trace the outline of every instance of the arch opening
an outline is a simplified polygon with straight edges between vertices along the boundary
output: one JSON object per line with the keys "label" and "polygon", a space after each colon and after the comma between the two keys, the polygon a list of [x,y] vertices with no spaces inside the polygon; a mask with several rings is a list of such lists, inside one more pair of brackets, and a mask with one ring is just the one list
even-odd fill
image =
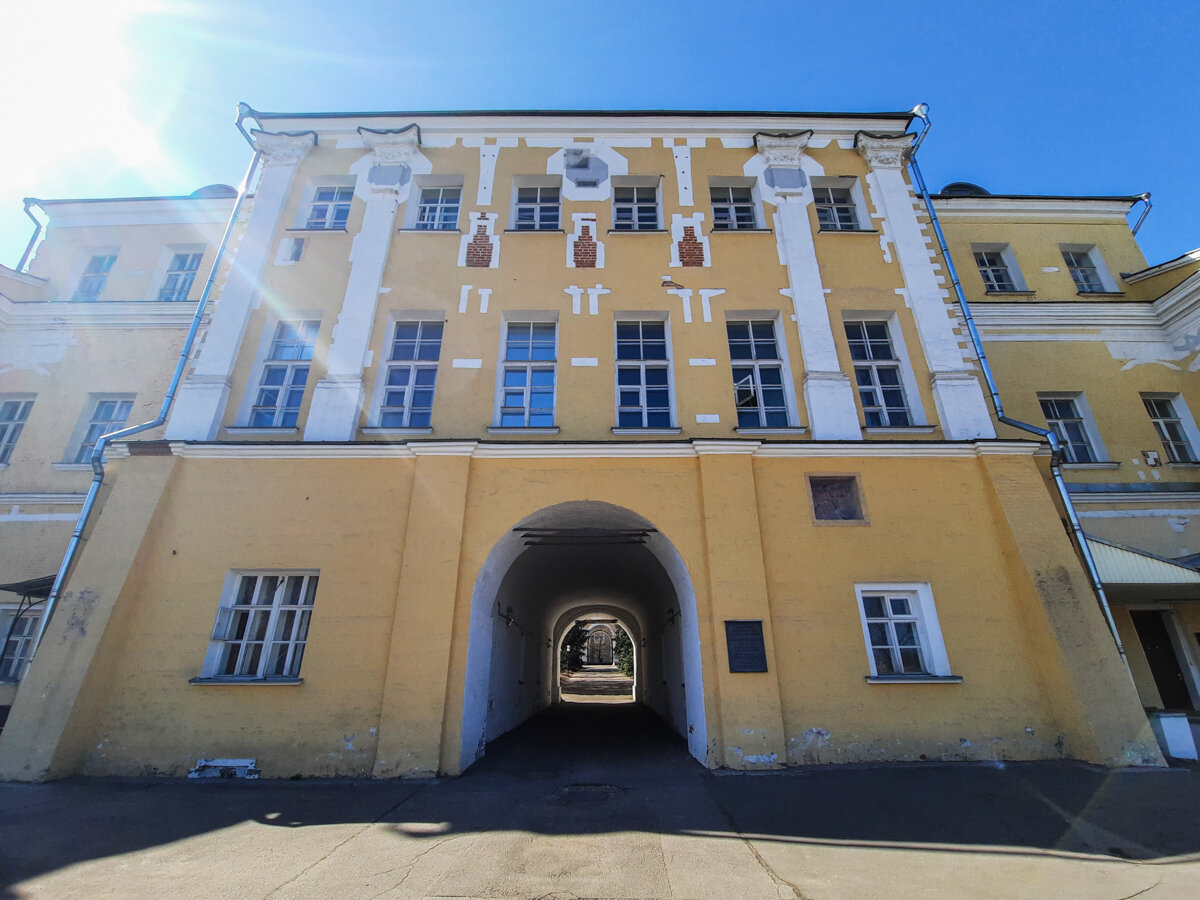
{"label": "arch opening", "polygon": [[672,542],[649,522],[626,508],[596,501],[578,501],[550,506],[520,521],[492,548],[476,579],[473,592],[464,694],[460,767],[463,771],[484,755],[487,743],[511,730],[547,706],[565,701],[559,676],[564,639],[578,622],[590,633],[605,633],[610,644],[620,628],[628,634],[633,665],[632,699],[649,707],[687,741],[690,754],[708,765],[707,739],[696,601],[689,574]]}

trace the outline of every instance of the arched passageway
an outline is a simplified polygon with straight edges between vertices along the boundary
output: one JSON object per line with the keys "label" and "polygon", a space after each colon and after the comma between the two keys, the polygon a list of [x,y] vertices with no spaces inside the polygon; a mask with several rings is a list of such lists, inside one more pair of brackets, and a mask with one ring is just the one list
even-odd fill
{"label": "arched passageway", "polygon": [[474,586],[464,696],[461,767],[465,769],[482,756],[488,742],[515,728],[539,710],[561,701],[558,676],[561,644],[567,631],[578,622],[609,622],[626,630],[633,644],[635,697],[686,739],[690,754],[707,765],[707,737],[696,603],[691,580],[674,545],[648,521],[626,509],[592,500],[550,506],[522,520],[494,547],[480,571]]}

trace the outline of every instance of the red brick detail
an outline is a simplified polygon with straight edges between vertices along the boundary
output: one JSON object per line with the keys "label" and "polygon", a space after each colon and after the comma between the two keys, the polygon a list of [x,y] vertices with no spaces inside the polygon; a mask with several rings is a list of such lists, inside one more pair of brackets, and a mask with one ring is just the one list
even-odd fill
{"label": "red brick detail", "polygon": [[682,239],[678,243],[679,260],[683,267],[703,267],[705,260],[704,247],[697,238],[694,226],[684,226]]}
{"label": "red brick detail", "polygon": [[582,225],[580,234],[574,242],[574,266],[580,268],[595,268],[597,264],[597,244],[591,232],[591,227],[587,225]]}
{"label": "red brick detail", "polygon": [[467,247],[466,254],[466,267],[490,267],[493,251],[491,239],[487,234],[485,225],[480,224]]}

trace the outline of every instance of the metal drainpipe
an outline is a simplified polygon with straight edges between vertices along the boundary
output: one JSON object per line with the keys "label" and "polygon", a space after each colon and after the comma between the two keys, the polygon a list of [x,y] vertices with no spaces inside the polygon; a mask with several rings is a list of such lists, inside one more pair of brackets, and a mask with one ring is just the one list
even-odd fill
{"label": "metal drainpipe", "polygon": [[1131,230],[1133,235],[1136,235],[1152,209],[1151,195],[1148,191],[1139,195],[1139,200],[1145,203],[1145,207]]}
{"label": "metal drainpipe", "polygon": [[1067,515],[1073,537],[1111,635],[1121,659],[1129,672],[1128,660],[1113,618],[1101,578],[1080,523],[1061,471],[1062,448],[1060,439],[1053,431],[1012,418],[1005,414],[994,377],[968,302],[965,297],[936,212],[916,159],[916,152],[931,127],[927,104],[922,103],[913,109],[913,115],[922,120],[923,126],[909,153],[908,161],[914,181],[926,208],[975,352],[978,358],[992,404],[999,422],[1036,435],[1048,441],[1051,449],[1051,473],[1060,498]]}
{"label": "metal drainpipe", "polygon": [[42,222],[35,216],[31,213],[31,206],[40,205],[40,201],[36,198],[27,198],[23,199],[25,214],[35,223],[35,230],[26,248],[21,257],[16,270],[19,274],[24,271],[43,228]]}
{"label": "metal drainpipe", "polygon": [[63,586],[74,560],[103,482],[105,472],[103,455],[109,443],[161,426],[166,420],[189,360],[217,274],[261,156],[242,126],[242,120],[254,113],[247,105],[239,104],[237,126],[255,151],[244,177],[238,188],[238,195],[214,258],[209,275],[199,299],[177,362],[158,414],[153,420],[103,435],[96,441],[91,459],[94,475],[71,538],[47,599],[30,656],[30,665],[39,648]]}

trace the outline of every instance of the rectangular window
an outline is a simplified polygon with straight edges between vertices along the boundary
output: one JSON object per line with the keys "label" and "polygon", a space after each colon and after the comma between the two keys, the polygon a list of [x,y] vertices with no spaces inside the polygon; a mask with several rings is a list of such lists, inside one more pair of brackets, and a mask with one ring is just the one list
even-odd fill
{"label": "rectangular window", "polygon": [[6,397],[0,396],[0,464],[7,464],[11,457],[13,450],[27,420],[33,404],[33,399],[26,397]]}
{"label": "rectangular window", "polygon": [[501,392],[499,423],[500,427],[554,427],[556,375],[556,322],[508,322],[506,328],[504,359],[501,370]]}
{"label": "rectangular window", "polygon": [[42,613],[37,610],[26,610],[18,617],[16,607],[0,608],[0,641],[4,641],[2,655],[0,655],[0,682],[9,681],[19,681],[23,676],[32,655],[33,645]]}
{"label": "rectangular window", "polygon": [[895,354],[886,321],[846,321],[844,325],[854,366],[856,384],[867,427],[903,427],[912,425],[912,421],[901,377],[901,362]]}
{"label": "rectangular window", "polygon": [[72,459],[75,464],[90,464],[95,445],[101,436],[117,431],[125,426],[132,411],[133,395],[123,397],[103,396],[95,399],[83,433],[82,439]]}
{"label": "rectangular window", "polygon": [[1176,408],[1177,399],[1165,397],[1143,397],[1143,403],[1159,436],[1169,461],[1175,463],[1192,463],[1197,462],[1195,450],[1182,420],[1180,413]]}
{"label": "rectangular window", "polygon": [[985,286],[985,290],[989,292],[1013,292],[1017,290],[1008,266],[1001,253],[996,251],[974,251],[974,257]]}
{"label": "rectangular window", "polygon": [[672,414],[670,396],[670,372],[665,322],[636,320],[616,322],[617,394],[617,427],[672,427]]}
{"label": "rectangular window", "polygon": [[395,324],[385,376],[385,383],[379,421],[380,428],[425,428],[430,427],[437,369],[444,326],[442,321],[402,321]]}
{"label": "rectangular window", "polygon": [[312,205],[305,225],[307,229],[321,230],[332,229],[346,229],[354,188],[349,186],[343,187],[316,187]]}
{"label": "rectangular window", "polygon": [[855,587],[872,678],[901,678],[915,676],[952,677],[931,591],[928,584],[860,584]]}
{"label": "rectangular window", "polygon": [[515,230],[556,230],[560,228],[560,191],[558,186],[518,186],[516,190],[513,225]]}
{"label": "rectangular window", "polygon": [[297,321],[281,321],[277,325],[262,372],[254,404],[251,410],[249,422],[250,427],[296,427],[316,338],[320,323],[316,320]]}
{"label": "rectangular window", "polygon": [[713,213],[713,228],[719,230],[755,229],[758,224],[756,205],[751,186],[710,186],[710,196]]}
{"label": "rectangular window", "polygon": [[657,188],[652,186],[613,186],[613,230],[654,230],[660,228],[658,208]]}
{"label": "rectangular window", "polygon": [[784,381],[784,362],[778,344],[773,320],[739,320],[726,322],[738,423],[738,428],[789,427],[789,416]]}
{"label": "rectangular window", "polygon": [[822,230],[851,231],[860,229],[857,207],[850,189],[838,187],[819,187],[814,185],[813,190],[819,226]]}
{"label": "rectangular window", "polygon": [[96,301],[106,286],[107,278],[118,256],[114,253],[94,255],[89,259],[77,288],[72,298],[75,301]]}
{"label": "rectangular window", "polygon": [[243,574],[237,575],[232,593],[222,601],[212,633],[212,641],[204,672],[205,676],[254,679],[298,676],[305,649],[318,579],[317,573]]}
{"label": "rectangular window", "polygon": [[461,199],[461,187],[429,187],[421,190],[417,219],[414,227],[419,230],[457,230],[458,221]]}
{"label": "rectangular window", "polygon": [[187,300],[202,258],[202,252],[174,253],[157,296],[157,301],[183,301]]}
{"label": "rectangular window", "polygon": [[1101,277],[1091,251],[1062,249],[1062,255],[1079,293],[1088,293],[1105,292],[1106,288]]}
{"label": "rectangular window", "polygon": [[857,477],[853,476],[813,476],[809,475],[808,479],[815,521],[862,521],[864,517]]}
{"label": "rectangular window", "polygon": [[1087,426],[1074,397],[1041,397],[1039,401],[1049,428],[1055,432],[1062,445],[1066,461],[1072,463],[1091,463],[1097,461],[1096,454],[1089,436]]}

